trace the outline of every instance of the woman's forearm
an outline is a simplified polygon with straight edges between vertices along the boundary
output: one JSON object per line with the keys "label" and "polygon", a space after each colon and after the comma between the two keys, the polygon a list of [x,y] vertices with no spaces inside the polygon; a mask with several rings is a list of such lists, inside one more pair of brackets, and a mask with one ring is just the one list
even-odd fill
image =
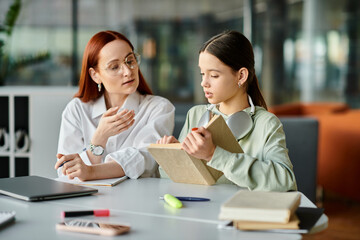
{"label": "woman's forearm", "polygon": [[124,171],[118,162],[112,161],[109,162],[97,164],[90,166],[91,168],[91,179],[101,179],[112,178],[121,177],[125,175]]}

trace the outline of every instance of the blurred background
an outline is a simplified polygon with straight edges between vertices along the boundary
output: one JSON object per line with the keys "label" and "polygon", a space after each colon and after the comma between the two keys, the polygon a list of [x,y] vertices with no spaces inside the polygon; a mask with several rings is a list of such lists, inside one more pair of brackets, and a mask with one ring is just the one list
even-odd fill
{"label": "blurred background", "polygon": [[[302,182],[309,182],[310,193],[306,195],[319,206],[325,206],[325,212],[330,218],[328,230],[313,237],[304,235],[304,239],[357,239],[360,234],[360,178],[358,173],[360,164],[360,0],[126,0],[0,0],[0,177],[37,175],[56,178],[56,172],[52,170],[54,165],[61,114],[65,106],[77,90],[83,52],[88,41],[95,33],[105,30],[114,30],[124,33],[134,45],[135,49],[142,57],[140,68],[154,93],[167,98],[174,103],[176,110],[174,136],[178,135],[183,124],[187,110],[194,104],[207,103],[200,85],[201,78],[198,63],[198,52],[203,43],[212,36],[227,30],[236,30],[244,33],[252,43],[255,55],[255,66],[260,86],[270,111],[279,117],[292,116],[299,122],[294,128],[301,134],[293,136],[287,134],[287,143],[292,139],[296,140],[295,148],[289,148],[289,155],[299,152],[295,157],[291,157],[300,191],[304,192]],[[316,119],[315,131],[302,126],[307,117]],[[316,150],[312,153],[306,146]],[[311,130],[311,137],[305,134]],[[310,167],[304,162],[312,162]]]}
{"label": "blurred background", "polygon": [[[282,0],[197,0],[60,0],[22,0],[17,20],[11,35],[1,32],[1,85],[43,85],[60,86],[77,85],[83,51],[87,42],[96,32],[106,29],[120,31],[130,38],[136,49],[142,56],[141,70],[155,93],[165,97],[176,103],[201,103],[205,102],[199,82],[198,51],[204,41],[216,34],[228,29],[236,30],[244,33],[252,42],[256,57],[256,70],[262,90],[269,105],[300,101],[305,102],[321,101],[344,102],[353,108],[360,108],[360,17],[358,0]],[[6,13],[15,0],[0,0],[0,23],[4,24]]]}

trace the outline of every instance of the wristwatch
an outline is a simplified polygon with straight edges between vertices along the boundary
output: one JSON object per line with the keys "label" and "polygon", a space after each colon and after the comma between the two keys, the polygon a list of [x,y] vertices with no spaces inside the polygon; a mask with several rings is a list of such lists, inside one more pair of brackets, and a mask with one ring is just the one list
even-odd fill
{"label": "wristwatch", "polygon": [[97,156],[101,156],[104,152],[104,148],[102,146],[98,145],[96,145],[90,144],[90,147],[89,148],[93,155]]}

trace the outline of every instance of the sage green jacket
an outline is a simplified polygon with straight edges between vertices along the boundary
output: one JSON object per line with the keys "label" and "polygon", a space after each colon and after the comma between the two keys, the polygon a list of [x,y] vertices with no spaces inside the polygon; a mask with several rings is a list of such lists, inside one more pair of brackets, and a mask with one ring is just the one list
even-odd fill
{"label": "sage green jacket", "polygon": [[[281,191],[297,190],[296,182],[292,164],[289,158],[286,146],[285,136],[281,122],[274,114],[270,113],[261,107],[256,106],[255,113],[252,117],[254,124],[252,128],[245,137],[237,140],[245,153],[231,153],[217,146],[212,158],[207,164],[212,167],[225,173],[216,183],[233,183],[241,187],[246,187],[250,190]],[[199,105],[191,108],[188,112],[185,123],[179,137],[179,142],[183,141],[192,128],[198,127],[198,123],[201,117],[208,109],[209,105]],[[229,117],[222,113],[215,108],[210,108],[213,113],[222,115],[225,120]],[[250,114],[250,107],[242,110]],[[167,176],[160,170],[162,176]]]}

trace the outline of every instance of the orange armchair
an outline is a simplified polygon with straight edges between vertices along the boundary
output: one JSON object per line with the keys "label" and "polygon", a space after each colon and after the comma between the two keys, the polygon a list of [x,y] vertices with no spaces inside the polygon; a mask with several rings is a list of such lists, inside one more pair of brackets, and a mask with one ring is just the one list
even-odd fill
{"label": "orange armchair", "polygon": [[322,186],[325,191],[329,191],[351,199],[360,201],[360,125],[360,110],[352,110],[346,104],[340,103],[294,103],[290,104],[286,104],[270,107],[269,111],[280,117],[305,117],[309,116],[314,117],[319,121],[317,180],[318,184]]}

